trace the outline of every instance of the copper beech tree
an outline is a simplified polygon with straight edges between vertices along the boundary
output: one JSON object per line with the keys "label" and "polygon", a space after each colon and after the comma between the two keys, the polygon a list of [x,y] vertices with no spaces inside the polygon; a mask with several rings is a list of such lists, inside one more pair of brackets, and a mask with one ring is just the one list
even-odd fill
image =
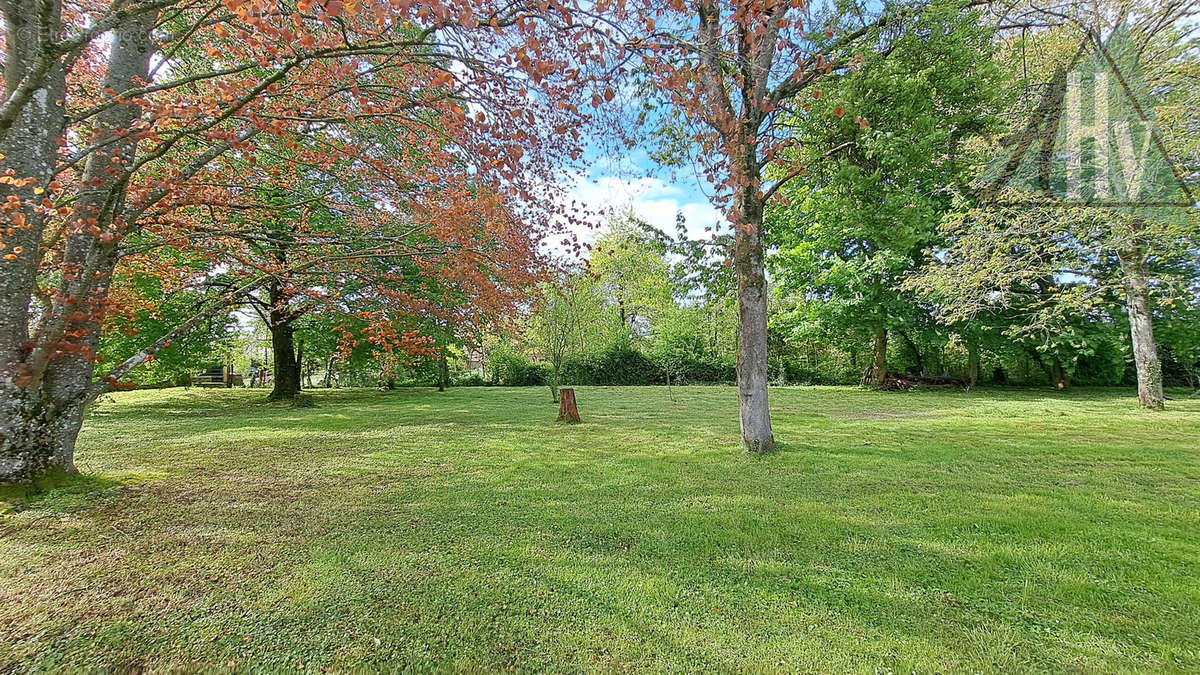
{"label": "copper beech tree", "polygon": [[[614,34],[620,56],[634,53],[652,91],[665,98],[679,114],[671,138],[685,145],[716,189],[719,204],[724,207],[734,236],[729,259],[736,275],[740,325],[737,376],[742,447],[749,452],[770,452],[775,446],[768,405],[767,338],[767,292],[764,268],[764,211],[782,185],[805,174],[808,167],[788,165],[784,151],[792,140],[786,122],[791,116],[811,114],[807,103],[822,97],[821,82],[855,67],[862,50],[886,44],[878,30],[887,25],[890,9],[873,3],[855,6],[810,5],[804,0],[671,0],[664,2],[631,0],[618,13],[624,20]],[[847,108],[834,107],[834,116],[850,115],[865,133],[870,123]]]}
{"label": "copper beech tree", "polygon": [[[54,471],[74,471],[74,443],[89,403],[180,334],[274,283],[288,297],[326,303],[373,320],[373,341],[420,349],[420,336],[388,321],[426,301],[406,296],[403,279],[422,273],[482,307],[503,304],[505,294],[538,264],[532,251],[564,218],[550,192],[557,170],[579,158],[580,110],[572,101],[609,90],[603,73],[615,65],[579,46],[584,32],[566,7],[487,0],[199,0],[118,0],[112,3],[14,0],[3,5],[4,98],[0,105],[0,467],[0,483],[25,482]],[[211,255],[212,268],[192,279],[199,287],[223,279],[189,320],[95,377],[99,329],[130,295],[109,293],[116,271],[159,247],[188,248]],[[286,256],[253,255],[245,214],[276,210],[294,217]],[[337,298],[369,272],[387,275],[399,284],[389,294],[369,294],[380,307],[358,311]],[[283,209],[254,197],[263,186],[297,197]],[[336,211],[341,230],[313,227],[314,213]],[[296,187],[315,178],[331,185],[326,193],[304,193]],[[443,312],[446,320],[462,316],[461,303]],[[160,269],[141,260],[146,274]]]}

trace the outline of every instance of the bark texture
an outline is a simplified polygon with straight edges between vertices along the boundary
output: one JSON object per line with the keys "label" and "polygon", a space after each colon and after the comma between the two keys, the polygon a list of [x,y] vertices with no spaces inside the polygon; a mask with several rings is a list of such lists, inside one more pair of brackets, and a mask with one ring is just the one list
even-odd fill
{"label": "bark texture", "polygon": [[301,373],[296,351],[294,336],[294,328],[291,321],[281,321],[270,326],[272,345],[274,376],[273,387],[268,399],[274,401],[294,399],[301,389]]}
{"label": "bark texture", "polygon": [[1133,351],[1137,376],[1139,404],[1144,408],[1160,410],[1165,406],[1163,387],[1162,368],[1157,349],[1149,305],[1149,284],[1145,261],[1139,250],[1129,250],[1119,254],[1124,277],[1124,284]]}
{"label": "bark texture", "polygon": [[[763,206],[757,180],[747,179],[752,188],[742,190],[734,210],[734,223],[738,230],[734,247],[734,265],[738,286],[739,316],[739,342],[736,368],[739,399],[739,415],[742,447],[745,451],[759,453],[771,452],[776,448],[769,411],[768,388],[768,369],[767,296],[765,281],[762,233],[763,221]],[[753,162],[753,157],[748,157],[746,161]],[[751,168],[743,165],[743,170]]]}
{"label": "bark texture", "polygon": [[577,423],[581,421],[576,402],[575,394],[573,388],[564,388],[560,390],[560,410],[557,420],[561,422],[572,423]]}
{"label": "bark texture", "polygon": [[[45,224],[36,213],[25,214],[25,228],[16,228],[6,244],[23,247],[18,259],[0,264],[0,312],[4,319],[0,333],[0,483],[26,483],[52,472],[74,472],[74,445],[87,406],[106,386],[93,382],[94,360],[117,254],[117,236],[101,238],[103,232],[120,235],[128,175],[111,167],[131,165],[137,148],[133,135],[122,135],[141,112],[131,101],[109,107],[97,115],[89,142],[105,148],[88,156],[73,203],[75,222],[67,231],[60,267],[62,274],[53,294],[36,294],[36,276]],[[65,128],[65,115],[61,105],[66,85],[61,67],[52,64],[11,127],[3,130],[0,145],[5,167],[35,182],[24,188],[3,187],[0,197],[30,198],[24,191],[46,188],[55,169],[57,141]],[[52,42],[58,31],[60,10],[57,2],[26,2],[19,0],[3,3],[8,38],[5,65],[5,87],[9,93],[53,51]],[[149,11],[124,22],[113,34],[103,86],[107,90],[124,91],[146,80],[153,46],[149,35],[157,15]],[[35,321],[31,323],[31,306],[35,296],[42,305]]]}

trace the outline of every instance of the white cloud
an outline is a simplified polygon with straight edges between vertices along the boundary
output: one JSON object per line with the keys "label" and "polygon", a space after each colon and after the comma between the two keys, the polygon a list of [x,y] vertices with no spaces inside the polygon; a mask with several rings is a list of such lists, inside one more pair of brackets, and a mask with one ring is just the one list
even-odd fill
{"label": "white cloud", "polygon": [[[581,203],[584,208],[605,218],[607,214],[631,211],[639,218],[672,236],[676,233],[676,214],[682,212],[685,217],[689,238],[707,238],[706,228],[720,225],[725,222],[723,215],[708,202],[706,195],[697,188],[668,183],[655,177],[625,178],[610,175],[591,179],[576,179],[569,190],[571,197]],[[592,243],[607,230],[602,227],[594,229],[574,228],[581,241]]]}

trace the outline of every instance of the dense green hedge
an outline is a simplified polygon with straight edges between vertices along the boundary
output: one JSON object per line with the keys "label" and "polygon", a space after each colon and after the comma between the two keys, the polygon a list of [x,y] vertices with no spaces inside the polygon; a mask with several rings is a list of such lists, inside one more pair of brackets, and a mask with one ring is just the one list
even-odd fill
{"label": "dense green hedge", "polygon": [[[732,361],[675,354],[670,358],[647,354],[627,345],[617,344],[599,352],[569,357],[562,366],[561,385],[595,385],[606,386],[667,384],[669,374],[672,383],[683,384],[733,383],[736,379],[735,365]],[[863,363],[826,355],[823,359],[773,357],[769,363],[769,377],[773,383],[797,385],[833,385],[858,384]],[[552,370],[549,364],[535,362],[520,354],[504,351],[489,355],[486,377],[473,375],[457,378],[458,385],[543,386],[550,382]],[[1120,352],[1113,351],[1079,357],[1071,378],[1072,384],[1083,386],[1131,384],[1136,382],[1131,364],[1127,364]],[[988,353],[981,364],[981,384],[1047,385],[1050,381],[1034,361],[1024,356],[997,355]],[[1193,386],[1192,372],[1167,359],[1163,370],[1170,369],[1173,386]],[[965,355],[949,354],[936,366],[955,376],[964,377]],[[889,363],[893,372],[904,373],[907,364],[899,357]],[[998,369],[1003,371],[1003,379],[995,380]]]}
{"label": "dense green hedge", "polygon": [[488,361],[487,370],[489,383],[502,386],[537,386],[547,384],[551,373],[550,365],[535,363],[521,355],[505,351],[501,351],[491,355]]}
{"label": "dense green hedge", "polygon": [[[710,383],[733,382],[735,377],[734,363],[698,358],[672,360],[668,363],[659,361],[630,346],[618,344],[596,353],[574,356],[566,359],[562,367],[561,382],[562,386],[581,385],[597,385],[606,386],[667,384],[668,370],[672,383]],[[522,355],[505,350],[489,354],[485,377],[472,376],[459,379],[459,383],[466,386],[486,384],[500,386],[536,386],[548,384],[553,372],[549,364],[535,362]]]}
{"label": "dense green hedge", "polygon": [[661,384],[666,382],[666,376],[662,368],[640,352],[634,349],[622,346],[615,346],[598,353],[579,356],[566,360],[562,368],[562,383],[574,385],[642,385]]}

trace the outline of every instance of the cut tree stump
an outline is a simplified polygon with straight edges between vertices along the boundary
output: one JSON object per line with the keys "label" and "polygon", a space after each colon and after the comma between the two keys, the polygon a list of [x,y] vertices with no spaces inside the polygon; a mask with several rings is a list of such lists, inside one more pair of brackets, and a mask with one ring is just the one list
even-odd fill
{"label": "cut tree stump", "polygon": [[557,420],[561,422],[572,423],[577,423],[581,421],[577,407],[573,388],[565,388],[560,390],[560,411]]}

